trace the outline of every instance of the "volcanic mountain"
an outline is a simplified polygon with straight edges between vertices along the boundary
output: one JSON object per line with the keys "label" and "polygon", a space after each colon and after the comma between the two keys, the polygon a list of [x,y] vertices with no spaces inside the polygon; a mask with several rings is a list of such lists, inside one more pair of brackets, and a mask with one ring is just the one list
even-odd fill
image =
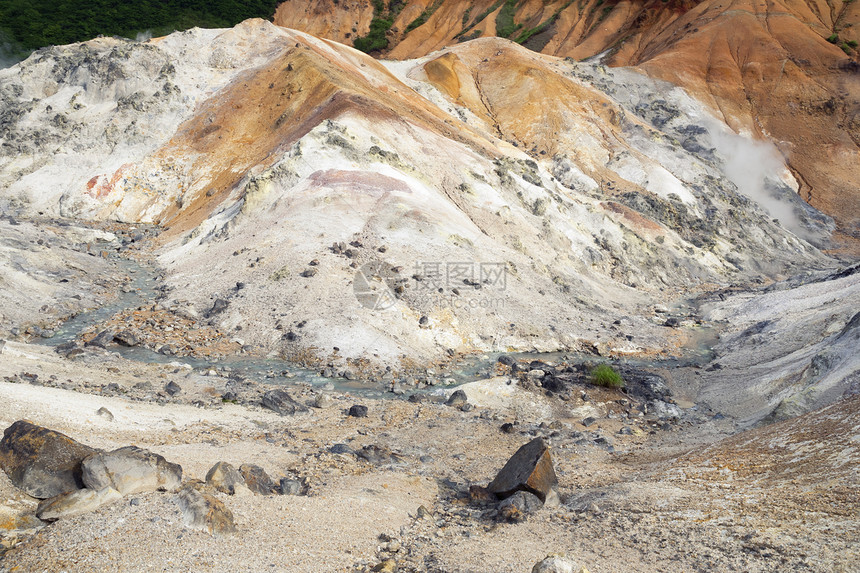
{"label": "volcanic mountain", "polygon": [[369,37],[378,38],[379,54],[392,59],[416,58],[476,37],[503,36],[541,53],[580,60],[598,56],[610,66],[635,66],[639,71],[687,89],[735,131],[773,141],[798,180],[800,197],[837,220],[836,239],[853,250],[860,235],[860,195],[857,183],[860,179],[860,95],[860,80],[857,48],[860,5],[842,0],[806,1],[707,0],[700,2],[680,0],[617,1],[591,0],[542,2],[438,0],[370,4],[359,2],[288,0],[278,6],[275,23],[346,43]]}

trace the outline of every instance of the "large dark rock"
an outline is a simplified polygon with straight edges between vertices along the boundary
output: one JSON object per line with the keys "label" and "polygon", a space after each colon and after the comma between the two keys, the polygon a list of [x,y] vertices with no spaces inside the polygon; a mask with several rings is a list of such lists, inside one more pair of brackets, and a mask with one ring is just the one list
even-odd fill
{"label": "large dark rock", "polygon": [[261,401],[261,405],[282,415],[292,415],[301,412],[307,412],[307,408],[293,399],[285,390],[275,389],[265,393]]}
{"label": "large dark rock", "polygon": [[83,482],[88,488],[96,490],[111,486],[123,495],[160,490],[175,491],[181,485],[182,469],[178,464],[169,462],[162,456],[136,446],[128,446],[109,452],[101,452],[95,453],[84,459],[81,465]]}
{"label": "large dark rock", "polygon": [[251,464],[244,464],[239,467],[239,472],[243,478],[246,486],[254,493],[262,495],[270,495],[275,493],[275,486],[271,478],[263,468],[259,466]]}
{"label": "large dark rock", "polygon": [[508,461],[492,482],[488,485],[488,489],[500,499],[506,498],[518,491],[525,491],[530,492],[537,496],[541,501],[545,501],[551,490],[559,483],[553,467],[548,445],[540,438],[536,438],[520,448]]}
{"label": "large dark rock", "polygon": [[97,452],[97,450],[80,443],[65,435],[21,419],[8,427],[0,444],[0,466],[7,474],[14,485],[35,498],[46,499],[71,491],[83,488],[81,465],[83,459]]}

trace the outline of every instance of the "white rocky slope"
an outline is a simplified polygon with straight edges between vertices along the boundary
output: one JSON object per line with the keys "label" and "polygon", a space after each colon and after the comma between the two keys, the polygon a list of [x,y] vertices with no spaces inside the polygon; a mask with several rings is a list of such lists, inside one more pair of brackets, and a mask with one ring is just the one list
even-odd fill
{"label": "white rocky slope", "polygon": [[[689,337],[691,321],[669,329],[653,307],[720,285],[766,283],[804,269],[833,266],[827,256],[771,218],[776,213],[796,232],[819,243],[827,220],[791,202],[791,175],[758,144],[731,134],[700,104],[681,91],[634,74],[544,57],[498,38],[470,42],[417,61],[383,65],[347,47],[256,20],[229,30],[194,30],[143,43],[109,39],[44,50],[0,74],[4,113],[0,122],[0,201],[7,213],[156,223],[166,226],[159,253],[168,283],[163,307],[214,323],[266,354],[387,365],[426,363],[459,352],[585,350],[644,355],[671,352]],[[788,201],[767,203],[770,214],[748,196],[761,198],[763,190]],[[766,159],[738,164],[738,154]]]}

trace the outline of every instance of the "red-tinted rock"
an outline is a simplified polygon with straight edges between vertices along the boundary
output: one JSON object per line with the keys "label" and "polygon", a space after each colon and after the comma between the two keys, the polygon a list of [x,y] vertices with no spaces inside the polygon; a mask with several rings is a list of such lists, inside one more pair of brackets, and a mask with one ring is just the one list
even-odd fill
{"label": "red-tinted rock", "polygon": [[558,482],[553,466],[548,446],[541,438],[536,438],[523,446],[511,457],[496,477],[489,485],[487,489],[493,493],[500,499],[506,498],[518,491],[525,491],[530,492],[539,497],[541,501],[545,501],[551,490]]}

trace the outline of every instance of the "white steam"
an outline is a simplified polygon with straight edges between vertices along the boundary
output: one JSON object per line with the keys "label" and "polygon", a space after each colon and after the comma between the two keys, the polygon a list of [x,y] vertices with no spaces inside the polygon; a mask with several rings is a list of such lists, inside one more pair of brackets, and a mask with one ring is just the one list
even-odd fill
{"label": "white steam", "polygon": [[758,203],[771,218],[777,219],[782,226],[799,236],[803,237],[807,235],[808,231],[795,213],[795,206],[788,200],[781,199],[768,191],[766,184],[767,179],[789,185],[787,181],[795,182],[787,169],[782,157],[774,145],[769,142],[753,140],[734,133],[721,126],[712,125],[708,131],[715,150],[724,160],[726,176],[735,184],[739,192]]}
{"label": "white steam", "polygon": [[151,39],[152,37],[152,31],[150,30],[145,30],[147,31],[140,32],[136,34],[135,40],[138,42],[145,42]]}

